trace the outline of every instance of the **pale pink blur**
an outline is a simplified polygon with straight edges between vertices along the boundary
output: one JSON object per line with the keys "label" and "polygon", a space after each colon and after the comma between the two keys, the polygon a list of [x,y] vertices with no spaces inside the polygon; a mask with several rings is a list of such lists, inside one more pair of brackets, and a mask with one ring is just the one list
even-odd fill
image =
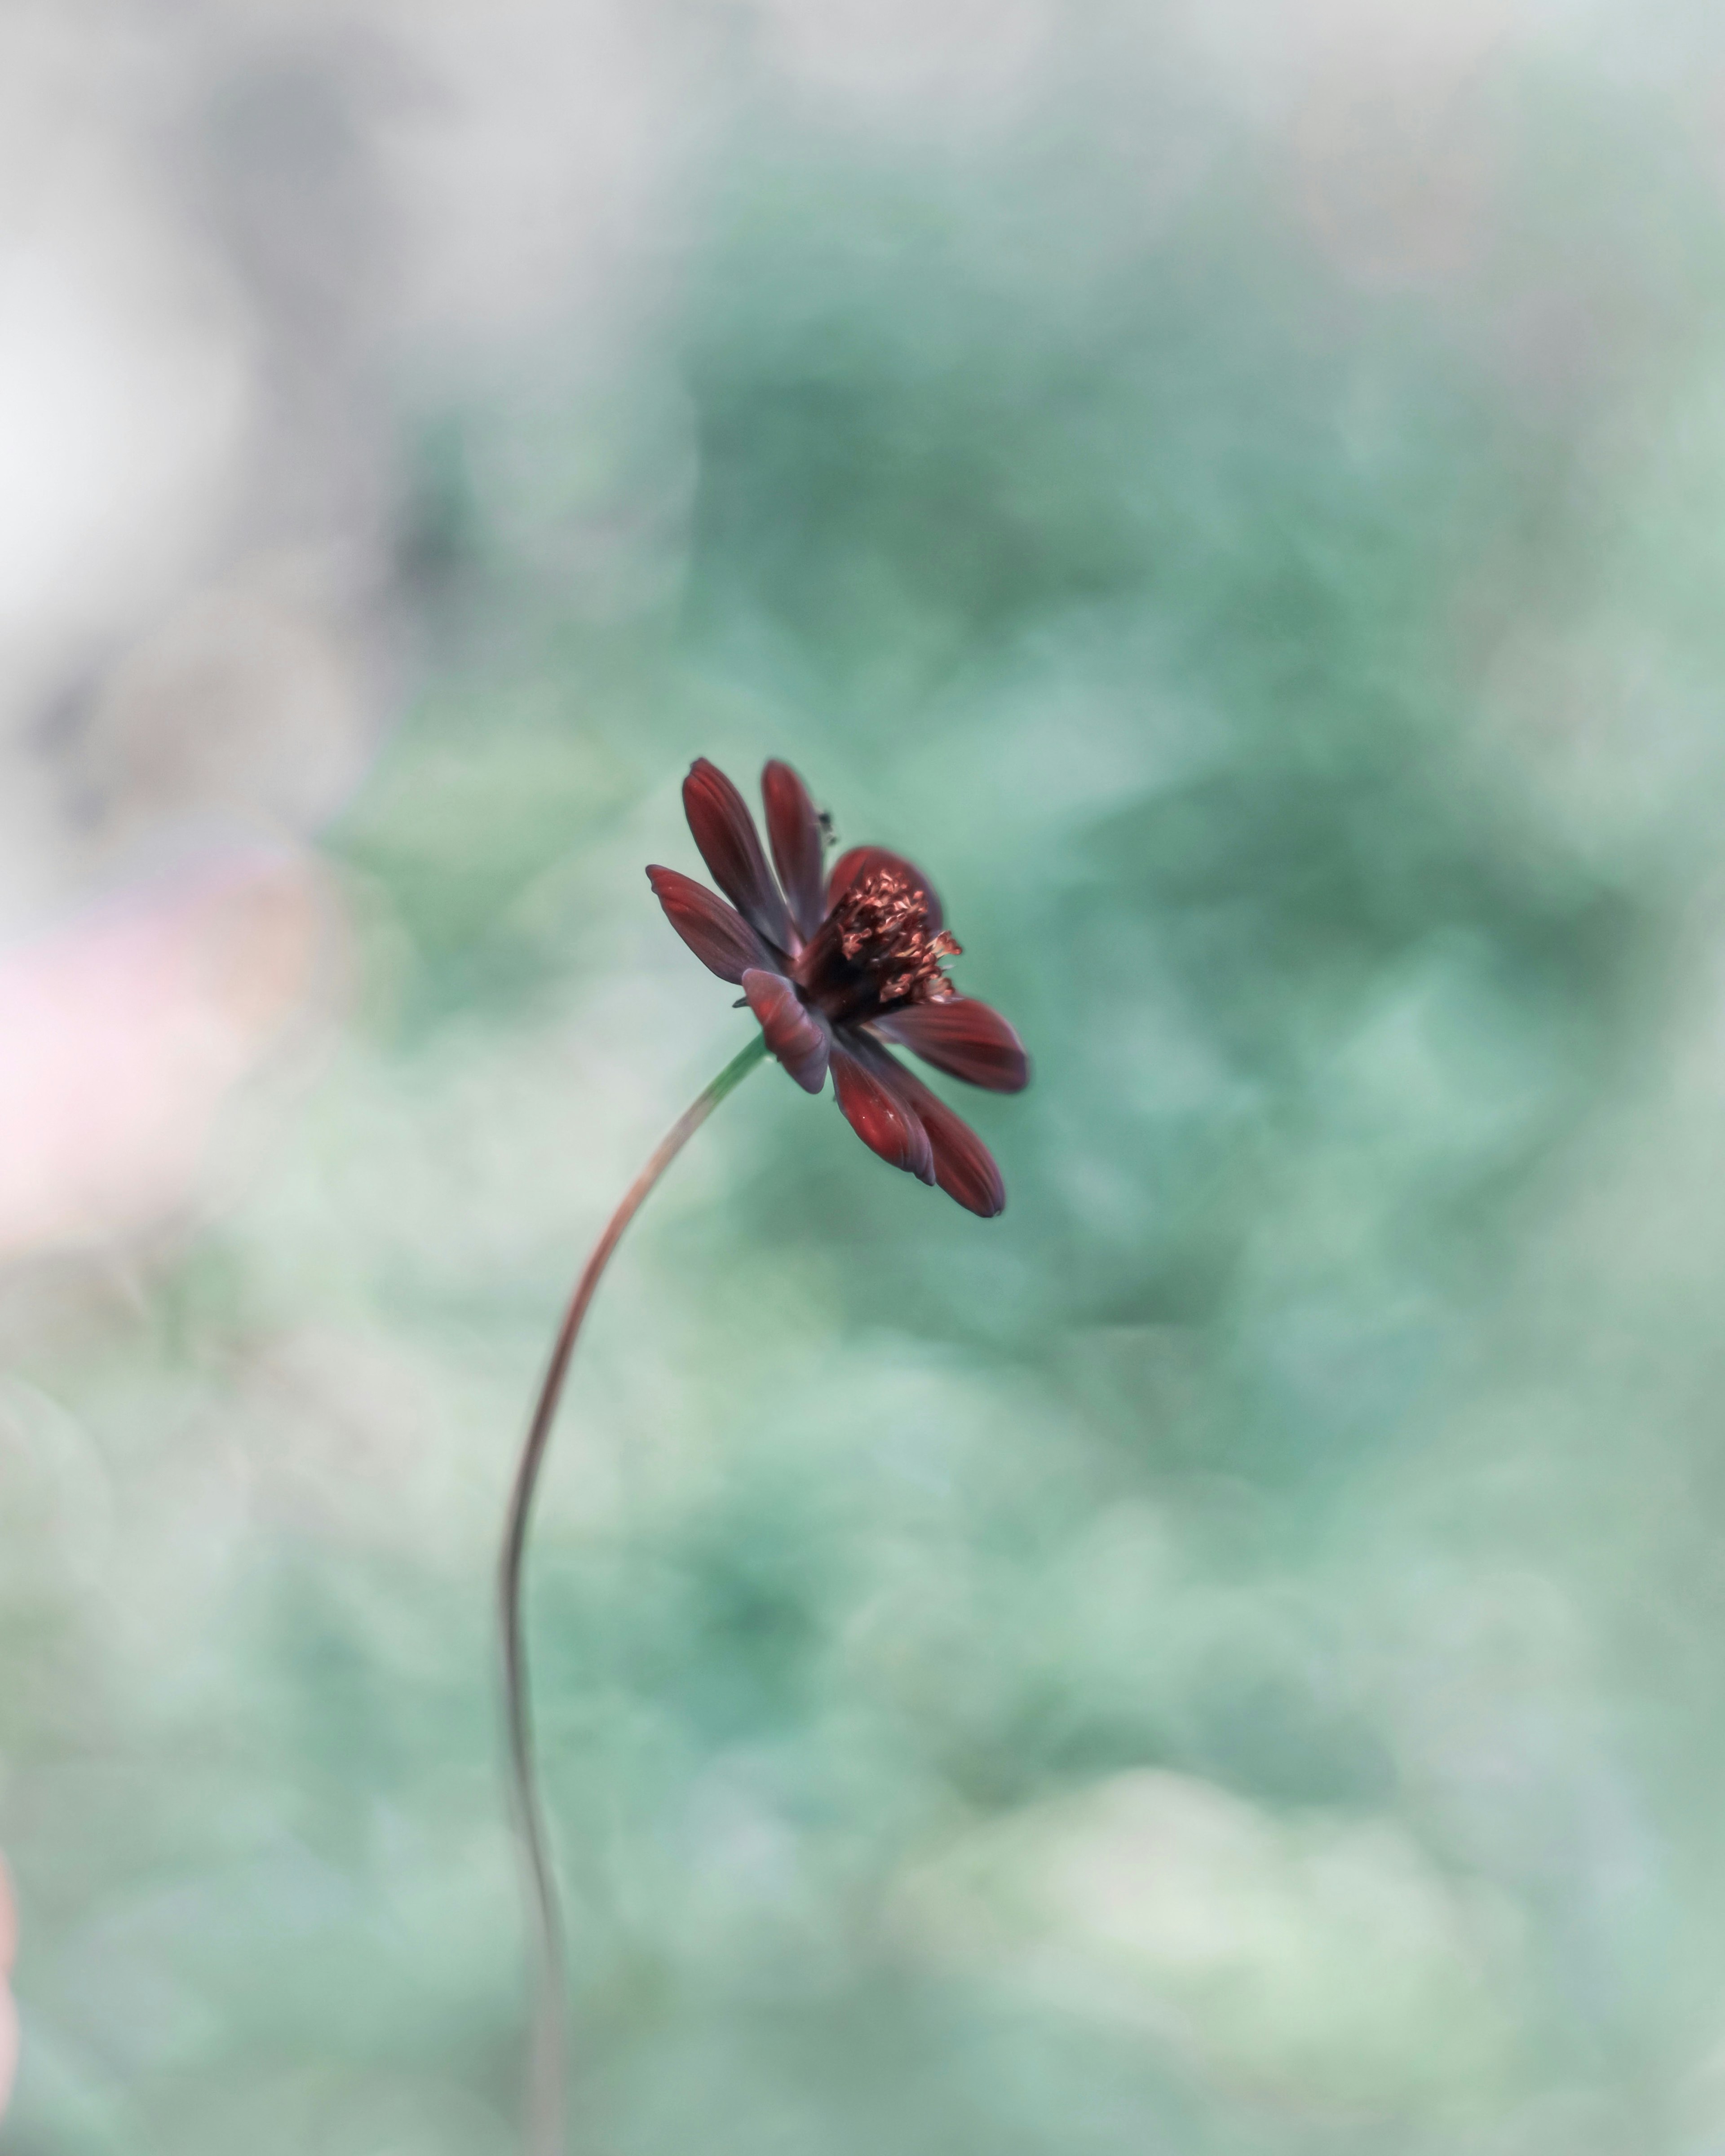
{"label": "pale pink blur", "polygon": [[312,993],[331,919],[331,899],[321,875],[300,856],[253,852],[129,891],[79,919],[0,954],[0,1036],[8,1045],[0,1069],[0,1256],[126,1235],[173,1215],[197,1198],[221,1109]]}

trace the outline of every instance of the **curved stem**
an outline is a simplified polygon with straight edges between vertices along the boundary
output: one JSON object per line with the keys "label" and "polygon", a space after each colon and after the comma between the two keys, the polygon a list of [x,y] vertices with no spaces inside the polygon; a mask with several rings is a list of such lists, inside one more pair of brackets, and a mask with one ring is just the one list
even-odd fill
{"label": "curved stem", "polygon": [[564,2156],[567,2082],[565,2049],[567,1982],[562,1933],[536,1774],[521,1610],[526,1539],[535,1492],[573,1348],[598,1281],[629,1222],[672,1160],[716,1106],[768,1052],[759,1034],[716,1077],[678,1120],[625,1194],[583,1270],[559,1331],[514,1476],[500,1559],[498,1588],[511,1798],[537,1963],[530,2082],[528,2146],[533,2156]]}

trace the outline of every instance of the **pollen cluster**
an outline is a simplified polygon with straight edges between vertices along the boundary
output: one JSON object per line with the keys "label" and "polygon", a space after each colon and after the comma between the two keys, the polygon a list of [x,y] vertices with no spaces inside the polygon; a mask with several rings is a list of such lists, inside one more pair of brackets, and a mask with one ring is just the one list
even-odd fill
{"label": "pollen cluster", "polygon": [[839,901],[832,919],[844,959],[870,976],[875,996],[881,1006],[949,998],[955,993],[940,962],[961,954],[962,947],[947,931],[931,933],[928,895],[897,870],[878,865],[865,873]]}

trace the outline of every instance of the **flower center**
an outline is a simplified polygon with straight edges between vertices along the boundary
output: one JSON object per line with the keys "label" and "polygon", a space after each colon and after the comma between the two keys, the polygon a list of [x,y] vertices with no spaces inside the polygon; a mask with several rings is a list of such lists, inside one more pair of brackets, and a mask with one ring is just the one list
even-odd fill
{"label": "flower center", "polygon": [[962,948],[948,932],[932,930],[927,894],[901,871],[881,864],[869,870],[841,896],[803,956],[803,982],[809,1001],[818,1004],[830,1018],[860,1021],[891,1005],[950,998],[955,993],[942,967],[942,960],[959,955]]}

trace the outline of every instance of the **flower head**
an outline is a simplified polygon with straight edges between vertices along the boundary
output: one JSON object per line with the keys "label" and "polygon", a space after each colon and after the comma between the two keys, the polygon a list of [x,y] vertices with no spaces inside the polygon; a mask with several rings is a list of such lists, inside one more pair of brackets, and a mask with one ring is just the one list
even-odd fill
{"label": "flower head", "polygon": [[1015,1031],[989,1007],[955,991],[944,966],[960,953],[929,879],[904,858],[874,845],[850,849],[824,875],[824,825],[799,776],[783,762],[768,762],[762,774],[762,795],[773,868],[769,869],[754,821],[740,792],[704,757],[692,765],[682,793],[696,844],[725,899],[676,870],[650,865],[646,874],[672,926],[696,957],[721,978],[741,986],[773,1054],[805,1090],[818,1094],[830,1069],[839,1107],[865,1143],[887,1162],[942,1188],[968,1209],[988,1218],[1003,1209],[1005,1189],[992,1156],[969,1127],[887,1050],[888,1041],[906,1047],[945,1073],[993,1091],[1018,1091],[1029,1082],[1029,1061]]}

